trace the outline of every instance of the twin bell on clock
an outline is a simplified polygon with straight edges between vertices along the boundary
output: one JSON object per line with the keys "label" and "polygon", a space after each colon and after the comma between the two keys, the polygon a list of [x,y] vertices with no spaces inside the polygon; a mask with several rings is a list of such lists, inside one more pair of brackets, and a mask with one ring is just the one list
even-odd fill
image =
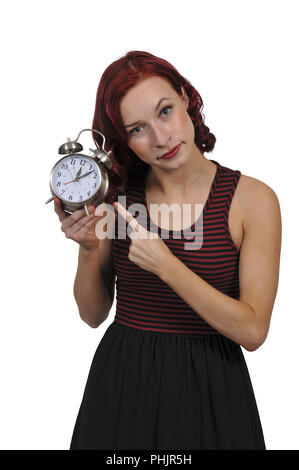
{"label": "twin bell on clock", "polygon": [[[87,207],[91,203],[96,206],[103,202],[108,191],[109,183],[108,172],[112,167],[112,161],[109,156],[111,151],[107,152],[105,149],[105,136],[100,132],[93,129],[83,129],[73,142],[69,137],[65,143],[59,147],[58,153],[64,155],[54,166],[51,171],[50,178],[50,189],[52,197],[45,202],[45,205],[57,197],[61,200],[62,207],[66,212],[71,213],[84,207],[86,214],[89,215]],[[92,154],[88,156],[82,153],[83,147],[78,141],[81,133],[85,131],[97,132],[103,138],[102,148],[93,149],[89,149]]]}

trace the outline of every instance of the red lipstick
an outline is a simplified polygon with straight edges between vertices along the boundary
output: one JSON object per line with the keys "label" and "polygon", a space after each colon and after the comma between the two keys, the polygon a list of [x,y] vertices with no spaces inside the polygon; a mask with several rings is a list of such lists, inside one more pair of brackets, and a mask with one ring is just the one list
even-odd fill
{"label": "red lipstick", "polygon": [[162,156],[158,158],[160,159],[166,159],[174,157],[178,152],[180,150],[181,146],[181,144],[178,145],[172,149],[167,153],[166,153]]}

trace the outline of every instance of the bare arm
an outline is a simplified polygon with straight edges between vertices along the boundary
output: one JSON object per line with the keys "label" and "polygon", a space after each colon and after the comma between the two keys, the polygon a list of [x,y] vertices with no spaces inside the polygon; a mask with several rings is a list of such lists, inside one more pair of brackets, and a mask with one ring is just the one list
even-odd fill
{"label": "bare arm", "polygon": [[98,245],[90,250],[86,250],[80,246],[78,260],[78,266],[74,284],[74,294],[78,307],[81,318],[90,326],[94,328],[98,327],[107,318],[113,303],[115,286],[115,274],[112,259],[112,238],[108,235],[101,239],[101,231],[105,231],[104,226],[107,230],[108,225],[113,228],[115,221],[115,216],[114,211],[105,211],[104,204],[95,209],[98,216],[96,222],[96,226],[92,226],[92,230],[99,236],[98,241]]}
{"label": "bare arm", "polygon": [[[75,299],[78,306],[80,317],[90,326],[95,328],[101,324],[107,317],[113,303],[115,278],[112,261],[112,240],[109,236],[102,239],[97,236],[95,231],[97,227],[97,223],[101,221],[113,226],[115,217],[113,212],[105,210],[105,203],[98,206],[94,215],[87,217],[83,209],[74,212],[71,216],[66,214],[62,208],[58,198],[55,202],[55,209],[62,224],[61,229],[65,234],[65,236],[79,243],[78,265],[73,290]],[[90,213],[93,207],[89,207]]]}
{"label": "bare arm", "polygon": [[[98,249],[88,251],[80,247],[78,257],[78,266],[74,284],[74,296],[78,306],[80,317],[91,327],[96,328],[107,318],[113,302],[113,298],[111,299],[109,292],[104,281],[104,276],[101,267],[101,259],[100,250]],[[109,252],[106,256],[110,256]]]}

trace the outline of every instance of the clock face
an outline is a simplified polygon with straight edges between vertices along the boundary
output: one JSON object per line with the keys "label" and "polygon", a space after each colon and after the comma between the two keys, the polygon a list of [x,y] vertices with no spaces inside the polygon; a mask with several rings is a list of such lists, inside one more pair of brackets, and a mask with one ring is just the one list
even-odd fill
{"label": "clock face", "polygon": [[71,203],[80,203],[92,198],[99,188],[101,175],[97,165],[92,158],[88,158],[87,156],[78,154],[67,156],[60,160],[54,168],[52,172],[52,187],[54,191],[61,199]]}

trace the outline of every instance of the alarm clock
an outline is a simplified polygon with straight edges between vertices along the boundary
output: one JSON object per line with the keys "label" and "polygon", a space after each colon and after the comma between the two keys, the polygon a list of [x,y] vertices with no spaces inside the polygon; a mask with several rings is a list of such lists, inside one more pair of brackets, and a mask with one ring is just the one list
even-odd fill
{"label": "alarm clock", "polygon": [[[75,140],[68,138],[66,143],[62,144],[58,149],[58,153],[64,155],[61,159],[59,159],[51,170],[50,179],[50,191],[53,196],[44,203],[47,204],[57,196],[61,201],[62,207],[68,214],[84,207],[86,213],[89,217],[87,206],[91,203],[96,206],[104,201],[109,187],[109,181],[108,172],[112,167],[112,161],[110,157],[111,151],[107,152],[105,149],[105,136],[100,132],[93,129],[82,129]],[[78,141],[81,133],[86,131],[96,132],[101,135],[103,141],[102,148],[92,149],[88,149],[93,153],[89,156],[79,152],[83,151],[83,147]]]}

